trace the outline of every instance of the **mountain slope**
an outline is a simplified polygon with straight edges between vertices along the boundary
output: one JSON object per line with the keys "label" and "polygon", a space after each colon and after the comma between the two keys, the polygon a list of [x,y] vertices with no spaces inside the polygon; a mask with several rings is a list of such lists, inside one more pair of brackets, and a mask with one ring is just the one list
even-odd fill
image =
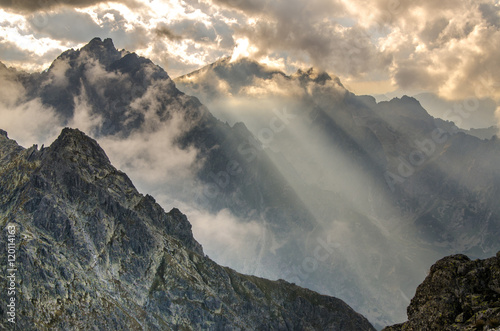
{"label": "mountain slope", "polygon": [[[17,292],[16,296],[17,326],[26,330],[57,328],[138,329],[261,329],[374,330],[368,322],[339,299],[324,296],[283,281],[272,281],[240,274],[228,268],[220,267],[203,254],[202,248],[193,238],[190,225],[185,216],[175,209],[166,214],[152,197],[139,194],[127,176],[113,167],[102,149],[91,139],[78,130],[64,129],[59,137],[50,147],[39,149],[35,146],[28,149],[21,148],[2,131],[0,137],[0,219],[2,229],[15,228],[16,246]],[[8,302],[7,291],[2,291],[1,297],[4,302]],[[5,269],[1,276],[3,284],[7,283]],[[6,247],[6,236],[2,236],[0,243]],[[9,326],[5,317],[2,321],[4,327]],[[8,265],[4,255],[2,266]],[[6,313],[2,305],[2,316]]]}

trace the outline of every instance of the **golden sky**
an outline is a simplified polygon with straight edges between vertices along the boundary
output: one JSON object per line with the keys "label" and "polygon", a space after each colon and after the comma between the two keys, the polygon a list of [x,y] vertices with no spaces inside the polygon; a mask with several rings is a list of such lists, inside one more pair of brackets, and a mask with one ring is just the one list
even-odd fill
{"label": "golden sky", "polygon": [[55,57],[68,48],[78,48],[89,42],[93,37],[112,38],[117,48],[137,52],[165,68],[172,77],[187,73],[224,56],[238,57],[247,56],[290,73],[300,68],[315,67],[339,76],[344,84],[357,93],[377,94],[398,91],[413,93],[428,91],[448,99],[459,99],[488,97],[500,103],[500,6],[498,0],[424,0],[420,1],[400,0],[207,0],[120,0],[112,2],[96,0],[0,0],[0,61],[7,65],[31,71],[39,71],[47,68]]}

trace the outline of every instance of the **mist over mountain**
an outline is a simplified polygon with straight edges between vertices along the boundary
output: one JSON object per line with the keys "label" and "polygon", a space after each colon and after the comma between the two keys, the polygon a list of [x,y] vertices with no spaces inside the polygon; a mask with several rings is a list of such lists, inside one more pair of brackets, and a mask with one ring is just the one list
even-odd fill
{"label": "mist over mountain", "polygon": [[[0,314],[5,317],[0,323],[2,329],[19,328],[24,330],[67,329],[134,330],[169,330],[174,329],[197,330],[304,329],[325,330],[374,330],[367,320],[338,299],[321,295],[281,280],[275,281],[240,274],[229,268],[219,266],[205,255],[201,246],[193,237],[190,222],[177,208],[165,213],[152,196],[139,194],[126,174],[112,166],[105,153],[94,140],[77,130],[66,128],[50,146],[39,149],[36,145],[26,149],[9,139],[5,131],[0,130],[0,205],[1,225],[12,237],[2,236],[0,244],[16,251],[14,260],[9,259],[9,273],[2,271],[0,278],[4,284],[12,284],[0,296],[4,303],[15,299],[14,310],[2,304]],[[3,266],[7,266],[7,256],[2,255]]]}
{"label": "mist over mountain", "polygon": [[227,58],[173,81],[167,73],[147,59],[114,47],[111,40],[94,39],[80,50],[69,50],[57,58],[49,69],[39,74],[27,74],[0,66],[2,125],[22,144],[49,143],[64,126],[78,127],[97,139],[117,167],[129,174],[141,191],[153,194],[164,208],[180,207],[190,218],[194,233],[214,260],[242,272],[291,281],[314,290],[341,298],[379,327],[405,320],[405,308],[431,265],[437,259],[450,254],[467,253],[477,257],[491,256],[500,248],[499,237],[499,142],[495,138],[482,140],[460,131],[454,123],[430,116],[417,100],[406,96],[378,103],[371,96],[357,96],[347,90],[337,77],[312,69],[288,75],[244,58],[232,62]]}
{"label": "mist over mountain", "polygon": [[[497,205],[499,172],[494,166],[499,160],[498,140],[480,140],[457,127],[455,123],[430,116],[417,100],[407,96],[377,103],[371,96],[356,96],[346,90],[337,78],[313,69],[298,72],[289,76],[246,59],[235,61],[224,59],[175,80],[181,90],[197,96],[217,117],[231,122],[243,121],[267,148],[268,153],[282,173],[288,174],[287,178],[320,223],[322,233],[338,233],[339,255],[347,256],[350,265],[363,261],[353,274],[362,278],[354,287],[359,288],[359,283],[370,284],[366,287],[380,292],[371,294],[396,320],[401,316],[396,305],[397,297],[383,301],[395,284],[401,301],[408,300],[435,258],[458,252],[463,252],[482,257],[494,254],[498,248],[499,212]],[[265,132],[271,125],[277,109],[286,109],[291,116],[289,125],[269,138]],[[319,264],[307,281],[307,286],[323,286],[334,293],[340,290],[324,279],[332,272],[320,270],[325,263]],[[374,320],[381,317],[365,309],[366,302],[358,307],[350,297],[355,307]],[[479,109],[470,103],[462,108],[466,117]],[[338,219],[344,220],[349,226],[341,228]],[[366,251],[370,252],[371,258],[365,261]],[[461,114],[453,113],[454,120]],[[360,246],[366,249],[356,253]]]}
{"label": "mist over mountain", "polygon": [[[5,107],[6,117],[18,122],[27,121],[38,111],[45,110],[48,125],[25,132],[28,138],[36,131],[43,141],[53,138],[57,130],[66,125],[80,128],[97,138],[119,167],[131,175],[142,189],[157,196],[168,207],[183,206],[193,210],[193,218],[209,229],[217,224],[219,234],[231,239],[236,246],[243,240],[254,246],[251,253],[247,253],[248,246],[236,251],[242,268],[246,265],[254,266],[254,274],[277,276],[273,269],[277,261],[256,260],[255,250],[266,245],[258,242],[265,229],[262,225],[272,214],[274,220],[279,219],[283,226],[278,233],[283,242],[304,229],[311,228],[310,215],[292,190],[287,190],[287,183],[273,166],[259,144],[243,124],[232,127],[215,119],[199,101],[178,91],[166,72],[149,61],[134,54],[116,50],[110,40],[95,39],[80,50],[69,50],[58,57],[47,71],[37,75],[19,75],[14,79],[5,79],[20,90],[16,106],[26,109],[25,118],[21,119],[18,111]],[[19,129],[19,140],[23,142],[23,130],[17,122],[9,127]],[[213,224],[205,225],[208,217]]]}

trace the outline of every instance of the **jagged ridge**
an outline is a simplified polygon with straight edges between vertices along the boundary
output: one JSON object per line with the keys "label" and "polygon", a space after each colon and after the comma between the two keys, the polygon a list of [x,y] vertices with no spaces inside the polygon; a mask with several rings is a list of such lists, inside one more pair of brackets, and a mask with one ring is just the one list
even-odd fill
{"label": "jagged ridge", "polygon": [[[282,281],[272,281],[240,274],[228,268],[222,268],[205,256],[200,245],[194,240],[188,220],[177,208],[165,213],[152,197],[139,194],[127,176],[113,167],[104,152],[95,141],[77,130],[64,129],[58,139],[48,148],[21,148],[5,134],[0,135],[0,214],[1,226],[15,225],[17,229],[17,264],[19,284],[17,298],[17,327],[27,330],[56,328],[61,329],[206,329],[210,330],[231,329],[262,329],[373,330],[369,322],[338,299],[321,295]],[[6,291],[1,291],[0,299],[6,303]],[[5,273],[1,272],[0,279],[6,284]],[[5,246],[5,236],[1,236],[0,245]],[[6,319],[2,319],[3,327],[7,327]],[[3,257],[2,266],[8,265]]]}

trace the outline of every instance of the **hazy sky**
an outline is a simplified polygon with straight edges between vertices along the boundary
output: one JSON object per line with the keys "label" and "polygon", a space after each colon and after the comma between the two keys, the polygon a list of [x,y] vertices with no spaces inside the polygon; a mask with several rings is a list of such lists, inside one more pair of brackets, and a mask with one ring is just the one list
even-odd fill
{"label": "hazy sky", "polygon": [[173,77],[189,72],[224,56],[249,56],[280,68],[289,73],[300,67],[318,67],[339,76],[344,84],[358,93],[378,94],[401,90],[411,94],[423,91],[436,93],[445,98],[460,99],[471,97],[489,97],[500,103],[500,27],[499,0],[425,0],[419,1],[397,0],[273,0],[121,0],[110,2],[95,0],[0,0],[0,60],[7,65],[37,71],[46,68],[57,55],[69,48],[78,48],[97,36],[103,38],[111,37],[118,49],[124,48],[150,58],[165,69]]}

